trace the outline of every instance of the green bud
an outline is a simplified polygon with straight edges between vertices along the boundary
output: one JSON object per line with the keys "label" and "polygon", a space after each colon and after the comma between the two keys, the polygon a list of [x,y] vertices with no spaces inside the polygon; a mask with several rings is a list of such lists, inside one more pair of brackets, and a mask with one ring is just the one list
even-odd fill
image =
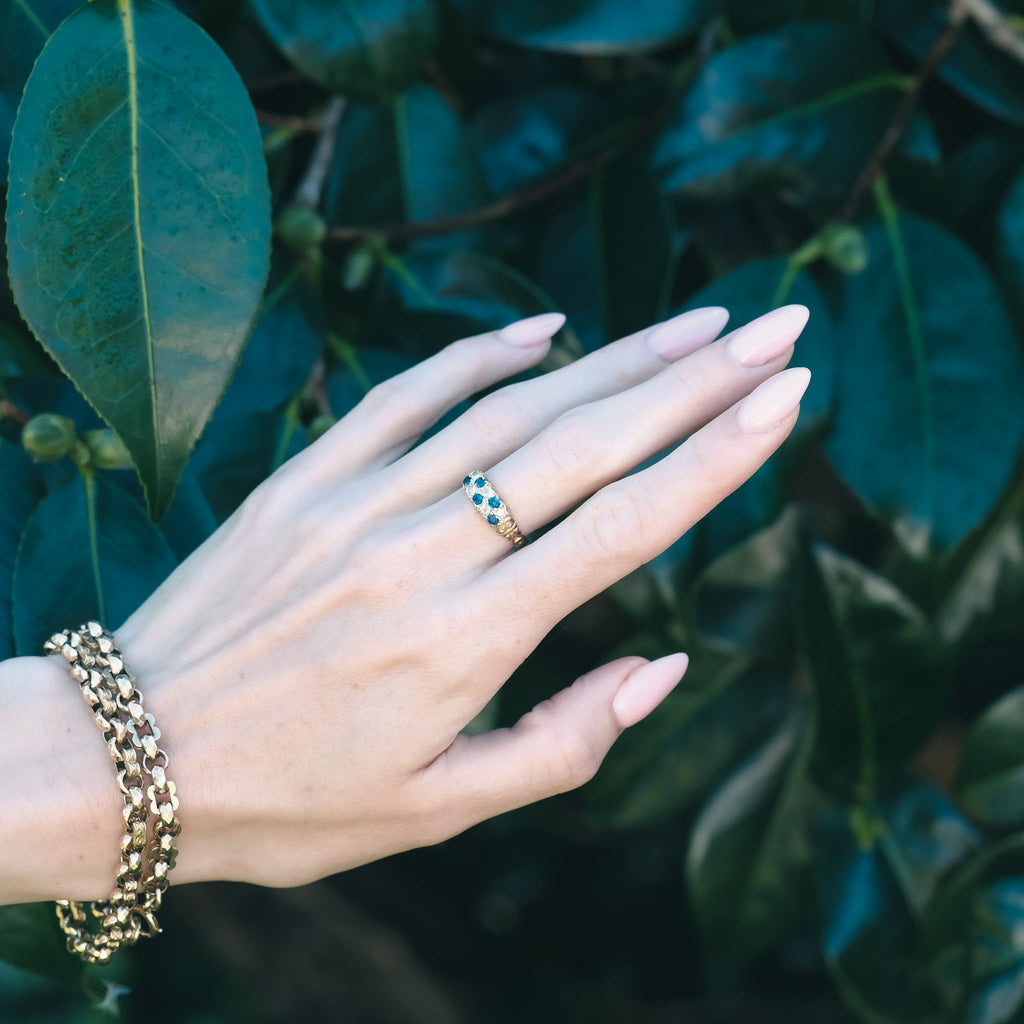
{"label": "green bud", "polygon": [[342,273],[343,288],[347,291],[355,291],[365,286],[376,269],[379,261],[378,246],[371,242],[360,244],[353,248],[345,261]]}
{"label": "green bud", "polygon": [[76,439],[75,424],[67,417],[54,413],[43,413],[32,418],[24,427],[22,433],[22,445],[36,462],[49,462],[56,461],[68,455],[73,449]]}
{"label": "green bud", "polygon": [[870,255],[866,239],[862,231],[857,227],[847,224],[833,223],[826,226],[821,232],[822,254],[826,260],[842,272],[848,274],[859,274],[868,266]]}
{"label": "green bud", "polygon": [[316,416],[310,424],[308,428],[308,440],[310,444],[316,441],[328,431],[337,421],[335,417],[326,414]]}
{"label": "green bud", "polygon": [[81,439],[88,451],[90,464],[101,469],[127,469],[133,466],[130,454],[121,439],[109,428],[103,428],[82,432]]}
{"label": "green bud", "polygon": [[284,210],[275,223],[275,232],[290,248],[302,252],[318,248],[326,237],[327,227],[323,217],[316,211],[304,205],[293,205]]}

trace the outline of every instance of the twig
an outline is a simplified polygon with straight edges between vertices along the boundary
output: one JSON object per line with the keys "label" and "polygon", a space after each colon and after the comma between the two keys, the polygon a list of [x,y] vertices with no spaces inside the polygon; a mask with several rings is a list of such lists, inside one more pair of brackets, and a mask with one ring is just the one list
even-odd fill
{"label": "twig", "polygon": [[883,171],[886,164],[915,110],[925,86],[959,37],[968,15],[964,0],[953,0],[950,7],[949,24],[933,45],[919,66],[913,82],[871,157],[852,188],[837,218],[840,222],[852,220],[863,198]]}
{"label": "twig", "polygon": [[336,96],[329,100],[320,118],[319,130],[320,134],[305,174],[295,194],[294,201],[297,205],[304,205],[316,210],[320,205],[323,192],[333,155],[337,131],[347,103],[345,98]]}
{"label": "twig", "polygon": [[660,111],[625,136],[543,180],[506,194],[486,205],[452,216],[417,222],[402,222],[372,225],[341,225],[329,228],[327,238],[334,241],[352,241],[380,237],[401,240],[448,234],[500,219],[536,204],[565,189],[593,173],[616,156],[631,148],[652,131],[662,118]]}
{"label": "twig", "polygon": [[322,118],[314,118],[280,114],[274,112],[256,109],[257,121],[261,124],[276,128],[286,129],[296,133],[313,133],[321,131],[323,124]]}
{"label": "twig", "polygon": [[9,419],[23,426],[27,424],[31,417],[24,411],[12,403],[6,400],[0,400],[0,419]]}

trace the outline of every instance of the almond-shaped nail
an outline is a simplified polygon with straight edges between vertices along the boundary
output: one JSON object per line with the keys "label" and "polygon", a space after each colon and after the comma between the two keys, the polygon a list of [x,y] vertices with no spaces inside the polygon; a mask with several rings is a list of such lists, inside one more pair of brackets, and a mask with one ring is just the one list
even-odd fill
{"label": "almond-shaped nail", "polygon": [[513,347],[526,348],[548,340],[564,325],[566,318],[562,313],[545,313],[515,322],[501,329],[496,335],[500,340]]}
{"label": "almond-shaped nail", "polygon": [[680,652],[649,662],[630,675],[620,687],[612,702],[613,711],[622,728],[627,728],[638,723],[650,714],[673,690],[685,674],[689,660],[686,654]]}
{"label": "almond-shaped nail", "polygon": [[809,317],[809,310],[803,305],[788,305],[772,311],[739,328],[731,334],[726,342],[726,350],[731,359],[745,367],[760,367],[779,357],[791,347],[805,326]]}
{"label": "almond-shaped nail", "polygon": [[737,422],[741,430],[748,434],[761,434],[769,432],[788,419],[798,407],[811,379],[811,371],[803,367],[796,367],[782,371],[761,384],[741,403],[737,411]]}
{"label": "almond-shaped nail", "polygon": [[683,313],[653,327],[647,334],[646,341],[653,353],[667,362],[673,362],[698,349],[716,338],[729,319],[729,311],[721,307],[704,307]]}

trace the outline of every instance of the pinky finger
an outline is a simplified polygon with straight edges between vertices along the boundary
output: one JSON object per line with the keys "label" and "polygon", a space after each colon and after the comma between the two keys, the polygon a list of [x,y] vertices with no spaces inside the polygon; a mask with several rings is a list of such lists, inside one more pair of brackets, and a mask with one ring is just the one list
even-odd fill
{"label": "pinky finger", "polygon": [[421,435],[462,400],[539,362],[547,352],[550,339],[566,321],[561,313],[546,313],[514,323],[500,330],[456,341],[427,360],[375,386],[356,407],[337,424],[312,448],[321,464],[333,467],[334,475],[341,476],[392,462],[412,446]]}
{"label": "pinky finger", "polygon": [[470,737],[462,736],[440,757],[421,771],[420,782],[431,790],[429,801],[436,807],[440,801],[452,835],[490,817],[575,788],[592,778],[621,731],[648,716],[675,687],[686,671],[688,656],[678,653],[648,663],[636,657],[620,659],[597,668],[525,715],[514,727]]}

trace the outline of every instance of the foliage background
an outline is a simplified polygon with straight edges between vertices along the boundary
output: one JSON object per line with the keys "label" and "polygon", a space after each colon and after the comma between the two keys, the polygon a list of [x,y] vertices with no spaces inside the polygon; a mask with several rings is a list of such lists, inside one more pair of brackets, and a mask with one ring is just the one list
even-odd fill
{"label": "foliage background", "polygon": [[[123,183],[92,137],[102,102],[90,85],[96,52],[117,37],[116,0],[97,0],[57,32],[24,95],[32,63],[75,0],[0,0],[0,145],[7,148],[20,102],[7,200],[11,289],[0,281],[0,656],[37,651],[40,638],[78,615],[123,616],[272,470],[383,379],[455,338],[551,308],[570,315],[546,369],[683,308],[719,302],[740,322],[784,301],[806,302],[813,314],[795,359],[815,372],[799,428],[775,461],[662,557],[571,617],[526,664],[488,714],[505,722],[586,668],[625,650],[655,655],[685,646],[694,660],[684,688],[623,741],[584,791],[488,823],[438,849],[418,851],[292,892],[223,885],[173,890],[162,936],[98,971],[81,971],[62,953],[48,907],[7,908],[0,916],[0,1017],[25,1022],[106,1020],[80,993],[153,1021],[554,1022],[1007,1022],[1024,1020],[1024,534],[1024,483],[1018,471],[1024,424],[1024,174],[1023,5],[902,0],[679,0],[347,0],[179,0],[186,20],[137,0],[140,54],[172,66],[138,92],[144,116],[194,161],[187,175],[170,159],[140,164],[148,230],[186,272],[151,283],[157,342],[182,322],[215,370],[201,381],[192,363],[140,364],[145,338],[104,335],[104,318],[139,282],[64,180],[70,150],[93,155],[74,180],[112,196]],[[202,202],[232,193],[232,173],[253,198],[225,230]],[[270,224],[251,148],[259,122],[274,225],[269,283],[262,287]],[[124,392],[170,381],[181,407],[131,408]],[[47,299],[74,290],[99,313],[69,327]],[[234,271],[219,302],[200,279],[220,260]],[[163,435],[160,416],[189,428]],[[258,303],[256,328],[233,373]]]}

